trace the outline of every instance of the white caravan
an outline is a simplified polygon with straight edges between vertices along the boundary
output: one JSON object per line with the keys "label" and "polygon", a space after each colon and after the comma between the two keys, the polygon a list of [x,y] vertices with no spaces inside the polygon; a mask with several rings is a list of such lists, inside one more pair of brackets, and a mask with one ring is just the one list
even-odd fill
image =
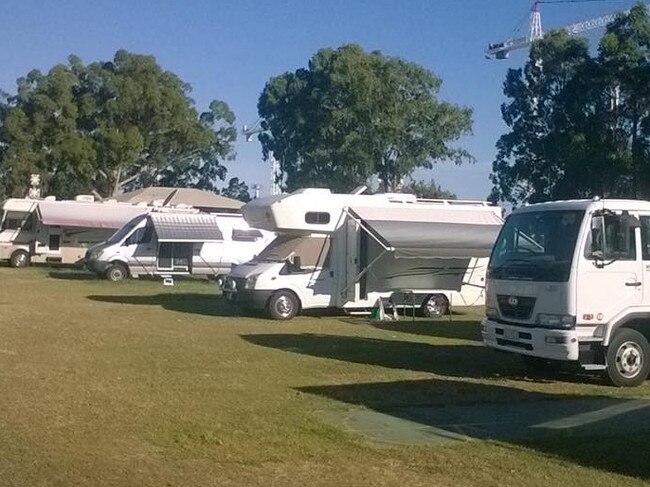
{"label": "white caravan", "polygon": [[271,233],[250,228],[240,214],[207,214],[192,210],[184,211],[159,209],[133,219],[104,242],[89,249],[86,258],[86,266],[92,271],[113,281],[120,281],[128,276],[137,277],[144,275],[152,276],[207,275],[222,280],[231,270],[232,266],[248,261],[265,248],[274,237]]}
{"label": "white caravan", "polygon": [[568,361],[591,370],[605,370],[611,381],[617,386],[633,386],[641,384],[647,377],[650,367],[650,214],[650,202],[627,200],[595,200],[561,201],[530,205],[514,211],[507,219],[492,252],[488,270],[486,316],[481,328],[484,342],[489,347],[522,355],[530,366],[551,367],[559,361]]}
{"label": "white caravan", "polygon": [[390,298],[397,307],[414,307],[428,315],[438,315],[446,312],[450,305],[483,305],[484,279],[488,256],[501,224],[501,210],[484,202],[441,200],[417,200],[413,194],[334,194],[326,189],[303,189],[290,194],[253,200],[241,209],[250,226],[276,232],[279,237],[255,259],[234,269],[223,288],[226,297],[254,309],[266,309],[275,319],[290,319],[303,309],[335,307],[350,312],[369,309],[381,298]]}
{"label": "white caravan", "polygon": [[7,261],[14,267],[25,267],[31,262],[40,263],[50,262],[54,263],[73,264],[81,261],[88,247],[104,240],[119,228],[134,217],[147,211],[147,208],[124,203],[88,201],[85,196],[73,201],[58,201],[51,197],[41,200],[11,198],[4,202],[2,217],[0,221],[0,260]]}

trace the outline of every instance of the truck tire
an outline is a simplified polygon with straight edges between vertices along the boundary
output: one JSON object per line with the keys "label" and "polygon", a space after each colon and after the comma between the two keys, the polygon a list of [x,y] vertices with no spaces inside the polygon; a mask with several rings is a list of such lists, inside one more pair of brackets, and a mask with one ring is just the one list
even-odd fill
{"label": "truck tire", "polygon": [[300,304],[296,295],[290,291],[278,291],[271,296],[268,305],[268,312],[272,319],[279,320],[289,320],[296,316],[300,308]]}
{"label": "truck tire", "polygon": [[443,316],[448,313],[449,308],[449,304],[447,299],[445,295],[441,294],[435,294],[428,296],[422,304],[420,310],[422,316],[427,317],[433,318]]}
{"label": "truck tire", "polygon": [[123,280],[128,277],[128,270],[124,264],[117,262],[115,262],[108,267],[106,271],[106,278],[110,281],[114,282],[118,282]]}
{"label": "truck tire", "polygon": [[648,377],[650,370],[650,345],[644,335],[634,329],[626,328],[622,328],[615,332],[614,336],[608,347],[606,361],[607,362],[606,371],[612,384],[621,387],[631,387],[641,385]]}
{"label": "truck tire", "polygon": [[30,262],[30,258],[28,253],[24,250],[16,250],[11,256],[10,261],[10,265],[15,268],[21,268],[29,266]]}

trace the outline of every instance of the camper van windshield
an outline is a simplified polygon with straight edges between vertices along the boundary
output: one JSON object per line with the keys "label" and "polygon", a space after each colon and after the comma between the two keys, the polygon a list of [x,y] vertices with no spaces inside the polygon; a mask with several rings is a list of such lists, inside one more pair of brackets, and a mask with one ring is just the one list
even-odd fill
{"label": "camper van windshield", "polygon": [[300,256],[302,267],[321,267],[326,266],[326,262],[329,250],[329,238],[325,237],[310,237],[306,236],[296,237],[280,236],[262,251],[255,260],[261,262],[284,262],[296,256]]}
{"label": "camper van windshield", "polygon": [[146,217],[146,215],[141,215],[131,220],[111,236],[107,241],[108,244],[115,244],[119,243],[131,233],[135,227],[139,225]]}
{"label": "camper van windshield", "polygon": [[8,211],[6,214],[1,226],[0,230],[16,230],[21,228],[21,225],[27,214],[22,212]]}
{"label": "camper van windshield", "polygon": [[489,277],[493,279],[562,282],[568,280],[580,225],[585,211],[548,211],[516,213],[508,218],[498,237],[493,250],[488,269]]}

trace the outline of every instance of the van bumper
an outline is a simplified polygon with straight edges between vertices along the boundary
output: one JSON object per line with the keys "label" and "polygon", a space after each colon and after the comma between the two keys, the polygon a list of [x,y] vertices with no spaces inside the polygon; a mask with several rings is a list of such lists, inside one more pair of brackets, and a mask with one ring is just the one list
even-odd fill
{"label": "van bumper", "polygon": [[270,298],[274,291],[268,290],[245,290],[231,291],[224,289],[223,293],[227,301],[233,302],[243,307],[248,309],[261,310],[265,309]]}
{"label": "van bumper", "polygon": [[565,330],[517,326],[498,322],[487,318],[482,321],[481,332],[484,344],[488,347],[503,351],[538,357],[547,359],[567,361],[577,361],[579,357],[579,344],[578,333],[574,330]]}
{"label": "van bumper", "polygon": [[110,263],[104,261],[100,261],[96,259],[84,259],[84,263],[87,269],[99,275],[103,275],[106,271]]}

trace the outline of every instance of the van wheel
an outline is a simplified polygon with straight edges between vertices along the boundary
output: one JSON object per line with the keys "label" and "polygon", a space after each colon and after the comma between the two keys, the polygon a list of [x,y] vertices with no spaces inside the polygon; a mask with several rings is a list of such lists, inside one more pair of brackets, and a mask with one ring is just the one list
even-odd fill
{"label": "van wheel", "polygon": [[449,305],[447,298],[441,294],[429,295],[422,304],[420,309],[422,316],[431,318],[443,316],[448,313]]}
{"label": "van wheel", "polygon": [[295,294],[290,291],[280,291],[273,294],[269,300],[268,309],[271,318],[278,320],[288,320],[297,315],[300,306],[299,301]]}
{"label": "van wheel", "polygon": [[616,332],[607,350],[607,363],[606,370],[612,384],[621,387],[631,387],[641,385],[647,378],[650,371],[650,345],[645,337],[639,332],[633,329],[623,328]]}
{"label": "van wheel", "polygon": [[30,262],[29,254],[23,250],[16,250],[11,256],[10,261],[10,265],[15,268],[21,268],[29,266]]}
{"label": "van wheel", "polygon": [[106,277],[109,281],[116,282],[124,280],[128,276],[128,272],[127,268],[122,264],[118,262],[111,264],[108,268],[106,272]]}

